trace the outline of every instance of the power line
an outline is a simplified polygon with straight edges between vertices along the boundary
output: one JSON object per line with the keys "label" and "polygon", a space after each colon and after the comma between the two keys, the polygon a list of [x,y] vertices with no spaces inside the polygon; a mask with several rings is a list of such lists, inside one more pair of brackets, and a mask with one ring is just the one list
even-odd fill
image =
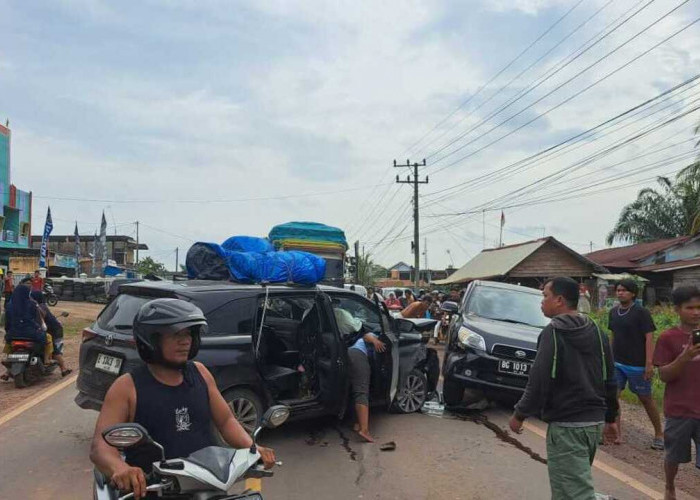
{"label": "power line", "polygon": [[[508,63],[503,67],[486,82],[479,87],[476,92],[460,104],[454,110],[441,120],[427,132],[417,141],[407,148],[400,156],[402,157],[411,152],[411,150],[453,116],[461,109],[467,105],[502,74],[506,71],[532,48],[536,44],[554,29],[559,24],[576,8],[584,1],[580,0],[565,13]],[[422,147],[417,152],[422,151],[437,139],[435,139]],[[479,108],[468,113],[468,116],[479,109]],[[564,41],[562,40],[555,48],[559,46]]]}
{"label": "power line", "polygon": [[[624,64],[595,81],[561,102],[511,131],[505,134],[472,152],[458,159],[431,172],[433,175],[462,161],[475,155],[502,140],[510,136],[562,106],[566,104],[640,59],[663,44],[686,30],[695,24],[700,21],[700,17],[670,35]],[[475,139],[467,143],[451,153],[451,154],[474,142],[514,118],[541,101],[578,76],[575,76],[558,86],[530,105],[497,125]],[[690,0],[684,0],[684,2],[641,31],[585,69],[580,74],[591,68],[607,57],[651,28]]]}
{"label": "power line", "polygon": [[[583,141],[597,134],[596,141],[646,119],[675,105],[674,103],[628,123],[621,125],[624,121],[644,112],[674,97],[673,93],[680,89],[678,96],[690,89],[700,85],[700,75],[696,75],[682,83],[671,88],[585,131],[568,138],[554,145],[534,154],[493,171],[467,180],[456,185],[426,194],[425,197],[430,198],[436,195],[450,191],[455,191],[450,194],[445,194],[431,201],[438,201],[453,197],[483,185],[488,181],[493,182],[526,170],[564,155],[591,144]],[[614,126],[618,129],[610,130],[603,134],[601,132]],[[575,147],[571,147],[578,142],[582,143]]]}
{"label": "power line", "polygon": [[[649,0],[646,4],[630,16],[601,37],[588,47],[585,46],[591,41],[594,40],[607,30],[608,28],[636,7],[636,5],[624,13],[614,21],[608,24],[605,28],[589,39],[570,55],[563,58],[534,82],[510,99],[506,103],[463,133],[434,152],[427,155],[427,159],[431,159],[444,150],[457,142],[517,102],[544,83],[553,77],[595,46],[628,22],[656,0]],[[459,148],[432,162],[435,164],[460,150]],[[637,5],[643,1],[641,0]]]}

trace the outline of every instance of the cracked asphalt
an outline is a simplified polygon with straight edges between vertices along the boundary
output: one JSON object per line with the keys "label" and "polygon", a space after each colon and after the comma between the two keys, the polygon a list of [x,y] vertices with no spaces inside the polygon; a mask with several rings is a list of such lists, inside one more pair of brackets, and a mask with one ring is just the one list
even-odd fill
{"label": "cracked asphalt", "polygon": [[[542,463],[546,455],[544,438],[528,430],[516,438],[504,432],[508,414],[497,407],[483,412],[437,417],[422,414],[396,415],[374,410],[371,423],[376,444],[365,444],[356,439],[349,420],[342,422],[329,418],[289,423],[278,429],[263,433],[261,443],[274,447],[283,466],[276,469],[275,477],[263,480],[263,493],[266,499],[304,500],[387,499],[549,499],[546,465]],[[96,413],[79,409],[72,401],[76,391],[70,386],[0,427],[0,498],[63,499],[91,498],[92,469],[88,454]],[[641,492],[608,472],[596,468],[594,475],[597,489],[620,499],[655,498]],[[628,475],[654,491],[663,491],[661,482],[602,453],[606,464]],[[392,441],[396,443],[395,451],[380,451],[380,445]]]}

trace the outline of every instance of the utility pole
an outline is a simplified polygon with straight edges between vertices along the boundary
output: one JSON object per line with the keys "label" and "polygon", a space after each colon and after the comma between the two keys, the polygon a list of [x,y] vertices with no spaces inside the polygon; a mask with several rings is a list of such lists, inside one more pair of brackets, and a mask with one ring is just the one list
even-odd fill
{"label": "utility pole", "polygon": [[359,250],[360,244],[358,239],[354,244],[355,264],[354,274],[353,281],[354,285],[359,283],[359,271],[360,259]]}
{"label": "utility pole", "polygon": [[179,271],[179,247],[176,247],[175,252],[175,273],[178,273]]}
{"label": "utility pole", "polygon": [[140,244],[139,243],[139,221],[135,221],[136,229],[136,265],[138,265],[139,261],[139,248]]}
{"label": "utility pole", "polygon": [[594,252],[593,251],[593,243],[594,242],[590,241],[590,253]]}
{"label": "utility pole", "polygon": [[482,249],[485,249],[486,245],[486,233],[485,214],[485,210],[482,210]]}
{"label": "utility pole", "polygon": [[419,230],[419,184],[428,184],[429,180],[427,176],[424,181],[420,181],[418,175],[418,168],[421,166],[426,167],[426,161],[424,158],[422,163],[413,163],[413,166],[408,159],[405,165],[398,165],[394,159],[394,168],[414,168],[413,180],[409,174],[404,182],[400,180],[398,174],[395,181],[400,184],[413,184],[414,192],[413,200],[414,202],[414,238],[413,242],[414,264],[414,285],[417,290],[419,288],[420,272]]}
{"label": "utility pole", "polygon": [[424,253],[423,251],[424,259],[424,263],[426,274],[426,278],[429,285],[431,281],[431,277],[429,269],[428,260],[428,253],[427,238],[424,238]]}

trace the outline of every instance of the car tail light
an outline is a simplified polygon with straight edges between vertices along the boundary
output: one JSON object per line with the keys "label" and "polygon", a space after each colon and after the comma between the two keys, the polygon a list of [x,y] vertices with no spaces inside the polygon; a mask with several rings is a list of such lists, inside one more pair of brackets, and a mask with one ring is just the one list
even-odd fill
{"label": "car tail light", "polygon": [[85,328],[82,332],[82,342],[85,342],[92,339],[96,337],[97,335],[94,331],[89,328]]}

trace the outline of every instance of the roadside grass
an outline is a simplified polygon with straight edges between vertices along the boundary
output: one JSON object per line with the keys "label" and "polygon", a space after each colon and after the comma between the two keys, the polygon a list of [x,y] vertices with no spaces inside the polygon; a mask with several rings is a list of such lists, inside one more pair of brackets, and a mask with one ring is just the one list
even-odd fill
{"label": "roadside grass", "polygon": [[[654,341],[656,342],[660,334],[664,331],[678,324],[678,320],[676,314],[671,306],[656,306],[650,309],[655,324],[657,328],[654,334]],[[608,327],[609,309],[601,309],[596,311],[592,311],[590,316],[609,337],[611,337],[611,333]],[[664,384],[659,378],[656,371],[652,383],[652,395],[659,409],[663,412],[663,402]],[[621,397],[624,401],[635,404],[640,404],[636,396],[626,388],[622,393]]]}
{"label": "roadside grass", "polygon": [[88,327],[94,323],[94,320],[92,320],[81,318],[77,318],[73,319],[69,317],[67,318],[59,318],[64,328],[64,337],[69,337],[80,336],[84,328]]}

